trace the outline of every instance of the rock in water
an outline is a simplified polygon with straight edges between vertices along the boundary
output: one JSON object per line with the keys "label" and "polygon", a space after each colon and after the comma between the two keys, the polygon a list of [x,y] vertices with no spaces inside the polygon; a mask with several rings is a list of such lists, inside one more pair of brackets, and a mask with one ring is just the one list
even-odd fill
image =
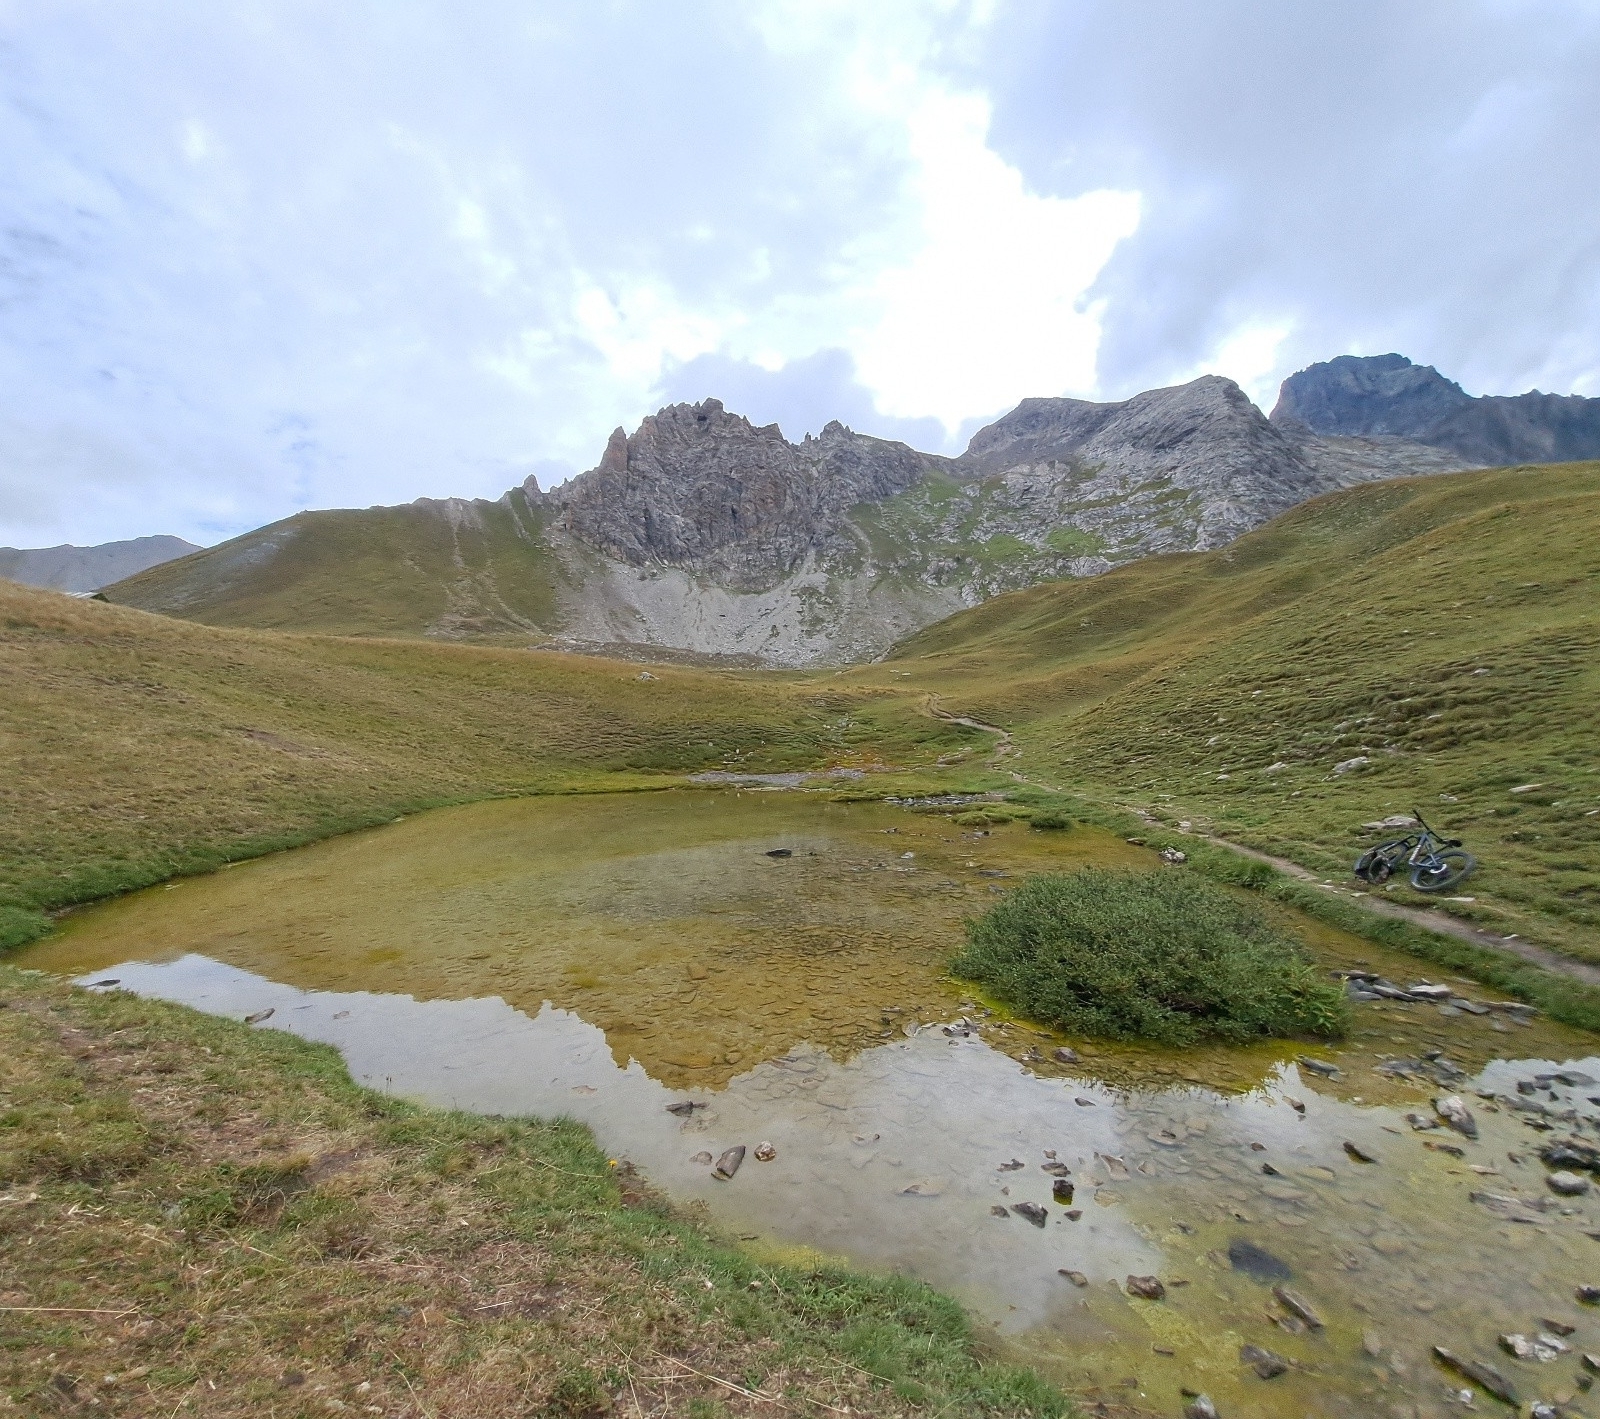
{"label": "rock in water", "polygon": [[1522,1359],[1533,1358],[1533,1346],[1526,1336],[1519,1333],[1501,1334],[1498,1338],[1498,1343],[1502,1349],[1515,1358]]}
{"label": "rock in water", "polygon": [[1590,1187],[1589,1180],[1580,1174],[1568,1171],[1556,1171],[1546,1177],[1547,1186],[1554,1192],[1563,1196],[1577,1196],[1588,1192]]}
{"label": "rock in water", "polygon": [[1156,1276],[1139,1276],[1129,1275],[1125,1282],[1125,1288],[1128,1294],[1153,1301],[1163,1300],[1166,1294],[1166,1287]]}
{"label": "rock in water", "polygon": [[254,1025],[263,1022],[275,1014],[275,1007],[269,1007],[248,1015],[244,1019],[243,1024]]}
{"label": "rock in water", "polygon": [[721,1180],[729,1180],[736,1174],[743,1162],[746,1152],[745,1145],[736,1145],[725,1150],[718,1159],[713,1172],[714,1177]]}
{"label": "rock in water", "polygon": [[1442,1346],[1434,1345],[1433,1350],[1436,1357],[1443,1365],[1483,1388],[1489,1394],[1507,1404],[1516,1405],[1519,1401],[1513,1388],[1503,1375],[1490,1366],[1458,1355]]}
{"label": "rock in water", "polygon": [[1540,1149],[1540,1161],[1553,1168],[1579,1169],[1591,1172],[1600,1172],[1600,1149],[1576,1138],[1557,1139]]}
{"label": "rock in water", "polygon": [[1438,1003],[1442,1003],[1451,999],[1455,993],[1451,987],[1438,984],[1419,983],[1409,987],[1409,994],[1414,999]]}
{"label": "rock in water", "polygon": [[1304,1069],[1313,1074],[1329,1078],[1338,1078],[1341,1072],[1338,1067],[1330,1062],[1301,1054],[1297,1056],[1297,1063]]}
{"label": "rock in water", "polygon": [[1048,1212],[1043,1206],[1030,1202],[1023,1202],[1012,1206],[1011,1210],[1024,1218],[1035,1226],[1041,1228],[1045,1226],[1048,1219]]}
{"label": "rock in water", "polygon": [[1219,1419],[1219,1413],[1212,1400],[1206,1394],[1200,1394],[1190,1403],[1183,1410],[1184,1419]]}
{"label": "rock in water", "polygon": [[1285,1309],[1306,1325],[1315,1329],[1323,1328],[1324,1323],[1320,1316],[1305,1298],[1298,1293],[1281,1286],[1273,1288],[1273,1295]]}
{"label": "rock in water", "polygon": [[1346,1140],[1343,1144],[1343,1150],[1354,1162],[1367,1165],[1375,1164],[1379,1161],[1377,1157],[1367,1152],[1352,1142]]}
{"label": "rock in water", "polygon": [[784,859],[792,857],[793,853],[792,849],[786,848],[780,848],[766,851],[764,855],[774,859]]}
{"label": "rock in water", "polygon": [[1229,1244],[1227,1254],[1229,1262],[1233,1269],[1244,1273],[1259,1281],[1280,1281],[1290,1279],[1293,1273],[1290,1267],[1276,1256],[1245,1239],[1237,1238]]}
{"label": "rock in water", "polygon": [[1476,1121],[1458,1094],[1438,1097],[1433,1102],[1434,1110],[1444,1122],[1467,1138],[1475,1140],[1478,1136]]}
{"label": "rock in water", "polygon": [[1075,1286],[1081,1288],[1087,1287],[1089,1283],[1086,1275],[1080,1271],[1064,1268],[1058,1270],[1058,1274],[1066,1278]]}
{"label": "rock in water", "polygon": [[1074,1199],[1074,1185],[1071,1180],[1061,1177],[1055,1177],[1052,1182],[1052,1196],[1054,1201],[1065,1206],[1071,1206]]}
{"label": "rock in water", "polygon": [[760,1162],[770,1162],[776,1158],[776,1149],[770,1141],[761,1141],[754,1151],[754,1158]]}
{"label": "rock in water", "polygon": [[1290,1367],[1288,1361],[1275,1353],[1253,1344],[1242,1345],[1239,1353],[1241,1361],[1251,1366],[1261,1379],[1271,1379],[1283,1375]]}
{"label": "rock in water", "polygon": [[1076,1051],[1067,1047],[1060,1047],[1054,1051],[1052,1057],[1056,1062],[1064,1064],[1075,1064],[1081,1061]]}

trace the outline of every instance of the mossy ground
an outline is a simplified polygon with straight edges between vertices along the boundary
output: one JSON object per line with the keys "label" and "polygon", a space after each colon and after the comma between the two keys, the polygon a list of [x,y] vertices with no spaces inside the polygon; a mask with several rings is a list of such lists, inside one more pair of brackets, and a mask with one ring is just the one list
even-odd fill
{"label": "mossy ground", "polygon": [[833,1269],[761,1266],[609,1164],[586,1130],[568,1122],[486,1119],[419,1109],[352,1086],[333,1050],[117,993],[96,995],[0,966],[0,1048],[7,1063],[0,1101],[0,1401],[26,1414],[312,1416],[339,1412],[426,1416],[856,1413],[1060,1414],[1061,1398],[1029,1374],[979,1362],[960,1307],[918,1284]]}

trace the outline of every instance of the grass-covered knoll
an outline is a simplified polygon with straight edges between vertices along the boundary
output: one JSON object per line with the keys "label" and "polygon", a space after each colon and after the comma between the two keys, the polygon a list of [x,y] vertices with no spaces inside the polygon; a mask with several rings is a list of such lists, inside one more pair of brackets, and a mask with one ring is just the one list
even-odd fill
{"label": "grass-covered knoll", "polygon": [[556,559],[541,540],[544,513],[516,490],[500,502],[453,500],[364,509],[306,512],[139,574],[105,590],[111,601],[213,625],[376,636],[525,637],[559,630],[561,573]]}
{"label": "grass-covered knoll", "polygon": [[1600,702],[1600,465],[1591,463],[1465,473],[1369,485],[1310,502],[1219,551],[1145,559],[1091,580],[1054,583],[998,598],[911,637],[882,667],[862,667],[851,678],[941,693],[945,708],[1008,728],[1021,752],[1014,768],[1032,778],[1167,820],[1218,832],[1346,881],[1357,852],[1377,839],[1360,825],[1414,807],[1476,854],[1482,866],[1449,911],[1600,961],[1600,746],[1593,707]]}
{"label": "grass-covered knoll", "polygon": [[889,760],[915,768],[984,735],[921,714],[916,697],[791,676],[709,672],[558,654],[408,641],[370,641],[218,629],[0,582],[0,942],[2,947],[39,933],[47,910],[391,817],[420,806],[510,793],[647,786],[699,768],[791,769]]}
{"label": "grass-covered knoll", "polygon": [[958,1305],[904,1278],[868,1278],[833,1267],[764,1266],[663,1204],[571,1122],[487,1119],[423,1110],[354,1087],[333,1050],[123,994],[96,996],[0,966],[0,1055],[6,1062],[0,1148],[0,1299],[6,1307],[0,1353],[0,1409],[21,1414],[284,1416],[374,1413],[460,1419],[523,1415],[837,1413],[1059,1415],[1061,1398],[1031,1374],[982,1363]]}
{"label": "grass-covered knoll", "polygon": [[951,963],[953,974],[979,983],[996,998],[1038,1021],[1075,1033],[1183,1045],[1203,1040],[1242,1042],[1264,1037],[1343,1034],[1349,1012],[1340,987],[1321,977],[1295,941],[1272,926],[1254,905],[1206,879],[1185,871],[1123,872],[1085,868],[1075,873],[1034,875],[970,925],[968,946]]}

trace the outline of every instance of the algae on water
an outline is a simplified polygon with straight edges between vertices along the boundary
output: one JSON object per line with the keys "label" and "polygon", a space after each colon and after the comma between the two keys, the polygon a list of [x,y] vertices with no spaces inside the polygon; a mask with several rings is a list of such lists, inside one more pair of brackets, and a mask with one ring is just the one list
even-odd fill
{"label": "algae on water", "polygon": [[1320,976],[1297,942],[1270,924],[1253,906],[1205,879],[1172,869],[1140,872],[1088,868],[1074,873],[1035,875],[968,926],[968,947],[951,961],[953,974],[983,984],[995,996],[1039,1021],[1070,1031],[1118,1039],[1142,1038],[1179,1046],[1207,1038],[1239,1042],[1267,1036],[1341,1035],[1349,1010],[1340,988]]}

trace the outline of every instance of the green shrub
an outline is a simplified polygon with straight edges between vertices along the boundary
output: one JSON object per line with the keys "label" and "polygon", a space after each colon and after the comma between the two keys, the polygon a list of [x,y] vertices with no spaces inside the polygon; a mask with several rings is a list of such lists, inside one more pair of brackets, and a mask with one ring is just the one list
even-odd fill
{"label": "green shrub", "polygon": [[27,944],[48,934],[51,924],[49,918],[39,911],[16,907],[0,905],[0,950],[5,950]]}
{"label": "green shrub", "polygon": [[1122,872],[1087,868],[1076,873],[1033,876],[968,927],[969,946],[951,962],[954,975],[981,983],[993,994],[1037,1020],[1074,1032],[1113,1038],[1144,1038],[1178,1046],[1207,1038],[1238,1042],[1266,1036],[1340,1035],[1349,1013],[1340,987],[1321,978],[1295,941],[1272,927],[1256,908],[1204,879],[1183,871]]}
{"label": "green shrub", "polygon": [[1034,814],[1030,821],[1030,826],[1037,829],[1056,831],[1070,829],[1073,825],[1072,819],[1062,813],[1049,811]]}

